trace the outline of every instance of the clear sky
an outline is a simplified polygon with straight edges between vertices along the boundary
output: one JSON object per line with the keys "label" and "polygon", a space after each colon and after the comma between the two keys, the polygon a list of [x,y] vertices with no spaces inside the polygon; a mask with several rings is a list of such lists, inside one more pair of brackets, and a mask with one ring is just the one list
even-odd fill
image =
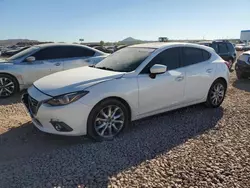
{"label": "clear sky", "polygon": [[98,42],[101,40],[108,41],[118,41],[130,36],[134,38],[145,40],[157,40],[159,36],[165,36],[171,39],[199,39],[234,38],[239,38],[241,30],[250,29],[250,0],[152,0],[0,0],[0,40],[5,39],[28,38],[42,41],[71,42],[78,42],[79,38],[84,38],[85,41]]}

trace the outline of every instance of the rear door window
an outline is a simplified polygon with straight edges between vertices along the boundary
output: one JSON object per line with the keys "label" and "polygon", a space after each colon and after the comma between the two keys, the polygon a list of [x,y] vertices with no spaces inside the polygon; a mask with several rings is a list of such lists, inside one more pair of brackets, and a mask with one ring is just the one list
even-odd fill
{"label": "rear door window", "polygon": [[82,47],[72,46],[68,46],[67,49],[67,56],[68,58],[79,57],[89,57],[94,55],[95,54],[95,50],[94,52],[93,50]]}
{"label": "rear door window", "polygon": [[201,49],[190,47],[183,47],[182,54],[183,66],[187,66],[192,65],[197,63],[202,62],[204,61],[203,52],[203,50]]}
{"label": "rear door window", "polygon": [[202,50],[203,56],[203,60],[205,61],[209,59],[210,59],[211,55],[210,53],[204,50]]}

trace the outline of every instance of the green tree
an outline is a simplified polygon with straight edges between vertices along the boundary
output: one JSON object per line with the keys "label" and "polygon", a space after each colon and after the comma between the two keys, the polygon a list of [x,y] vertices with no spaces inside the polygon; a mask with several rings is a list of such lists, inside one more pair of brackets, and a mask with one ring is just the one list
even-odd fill
{"label": "green tree", "polygon": [[104,46],[105,42],[104,44],[104,41],[100,41],[100,45],[103,46]]}

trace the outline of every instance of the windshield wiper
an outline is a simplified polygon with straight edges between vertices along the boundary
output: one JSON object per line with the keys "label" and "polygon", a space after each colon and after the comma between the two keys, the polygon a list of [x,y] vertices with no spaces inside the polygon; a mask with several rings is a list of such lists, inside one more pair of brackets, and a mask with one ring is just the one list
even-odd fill
{"label": "windshield wiper", "polygon": [[96,68],[105,70],[109,70],[114,71],[114,69],[106,67],[94,67]]}

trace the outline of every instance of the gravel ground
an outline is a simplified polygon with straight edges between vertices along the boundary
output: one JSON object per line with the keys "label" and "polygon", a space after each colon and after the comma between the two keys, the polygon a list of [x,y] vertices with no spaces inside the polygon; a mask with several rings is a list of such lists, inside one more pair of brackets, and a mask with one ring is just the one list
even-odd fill
{"label": "gravel ground", "polygon": [[221,107],[216,109],[209,109],[201,105],[197,105],[170,112],[135,122],[129,129],[113,141],[101,142],[94,142],[83,137],[66,137],[44,134],[33,127],[19,100],[19,95],[7,100],[0,100],[0,187],[103,187],[194,187],[209,188],[213,187],[238,188],[242,187],[250,188],[250,84],[250,80],[242,81],[236,81],[234,71],[231,75],[231,83],[228,90],[226,99]]}

